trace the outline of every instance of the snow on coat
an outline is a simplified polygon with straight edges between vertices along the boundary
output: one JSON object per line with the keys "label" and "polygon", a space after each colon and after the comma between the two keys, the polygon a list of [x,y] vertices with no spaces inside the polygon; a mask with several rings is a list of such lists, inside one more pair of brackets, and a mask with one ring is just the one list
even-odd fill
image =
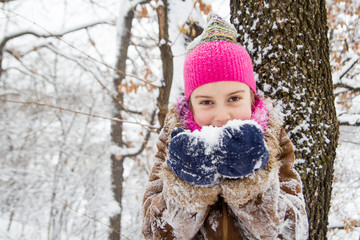
{"label": "snow on coat", "polygon": [[299,174],[293,169],[294,159],[293,145],[282,127],[282,122],[274,111],[269,111],[269,120],[265,135],[265,139],[270,155],[269,161],[266,166],[248,177],[241,179],[225,179],[213,186],[197,186],[184,181],[173,173],[166,164],[166,159],[172,131],[175,127],[185,128],[174,108],[168,112],[164,127],[159,136],[158,149],[143,200],[143,233],[146,239],[257,239],[261,240],[272,239],[307,239],[308,233],[308,223],[302,191],[302,185]]}

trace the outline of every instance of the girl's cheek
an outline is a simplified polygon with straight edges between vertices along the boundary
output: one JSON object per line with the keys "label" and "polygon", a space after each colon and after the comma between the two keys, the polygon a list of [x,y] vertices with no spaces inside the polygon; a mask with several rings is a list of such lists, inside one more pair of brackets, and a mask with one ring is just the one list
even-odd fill
{"label": "girl's cheek", "polygon": [[210,118],[207,112],[205,111],[198,111],[194,116],[193,114],[195,122],[200,126],[203,127],[201,126],[206,126],[210,124],[209,121],[211,120],[209,120]]}

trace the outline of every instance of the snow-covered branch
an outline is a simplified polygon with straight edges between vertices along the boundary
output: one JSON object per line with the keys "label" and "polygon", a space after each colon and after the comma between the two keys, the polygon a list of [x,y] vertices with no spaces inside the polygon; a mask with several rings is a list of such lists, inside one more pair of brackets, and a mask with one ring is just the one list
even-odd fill
{"label": "snow-covered branch", "polygon": [[52,33],[44,29],[43,29],[46,33],[33,30],[31,30],[19,31],[8,35],[0,39],[0,77],[3,71],[2,65],[3,55],[3,54],[6,44],[11,40],[27,35],[32,35],[39,38],[54,38],[61,39],[61,37],[67,34],[86,29],[93,27],[100,24],[110,24],[110,22],[108,21],[100,20],[102,21],[98,21],[82,25],[65,30],[57,32]]}
{"label": "snow-covered branch", "polygon": [[354,54],[354,55],[346,64],[341,70],[342,71],[337,72],[333,74],[333,82],[335,86],[339,84],[342,84],[341,79],[357,64],[359,60],[359,56],[356,54]]}
{"label": "snow-covered branch", "polygon": [[[355,79],[350,79],[343,77],[358,63],[359,59],[359,57],[356,53],[346,64],[342,69],[341,71],[333,73],[333,80],[334,88],[339,88],[346,89],[345,91],[360,92],[360,82]],[[335,91],[335,95],[338,95],[344,92],[344,91]]]}
{"label": "snow-covered branch", "polygon": [[344,88],[351,91],[356,92],[360,92],[360,87],[355,87],[349,84],[345,83],[338,83],[334,84],[334,87],[337,88]]}
{"label": "snow-covered branch", "polygon": [[338,119],[340,125],[345,126],[360,126],[360,116],[359,114],[355,114],[343,113],[344,114],[339,114]]}
{"label": "snow-covered branch", "polygon": [[0,40],[0,51],[4,51],[3,50],[7,42],[13,39],[26,35],[32,35],[39,38],[48,38],[53,37],[58,38],[70,33],[72,33],[81,30],[86,29],[102,24],[111,24],[110,21],[106,21],[103,20],[94,22],[86,24],[85,24],[58,32],[52,32],[52,33],[46,30],[45,29],[45,33],[33,30],[28,30],[16,32],[8,35],[4,37]]}

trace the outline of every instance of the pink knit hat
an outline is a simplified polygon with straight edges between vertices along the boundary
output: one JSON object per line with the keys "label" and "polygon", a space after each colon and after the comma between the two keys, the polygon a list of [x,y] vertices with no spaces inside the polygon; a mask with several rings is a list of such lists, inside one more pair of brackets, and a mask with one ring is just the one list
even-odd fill
{"label": "pink knit hat", "polygon": [[252,61],[247,51],[240,45],[236,43],[236,32],[235,28],[216,15],[213,15],[207,25],[202,34],[188,46],[188,53],[185,59],[184,68],[184,88],[186,99],[190,98],[192,92],[198,87],[208,83],[223,81],[235,81],[247,84],[253,91],[256,95],[256,84],[254,78]]}

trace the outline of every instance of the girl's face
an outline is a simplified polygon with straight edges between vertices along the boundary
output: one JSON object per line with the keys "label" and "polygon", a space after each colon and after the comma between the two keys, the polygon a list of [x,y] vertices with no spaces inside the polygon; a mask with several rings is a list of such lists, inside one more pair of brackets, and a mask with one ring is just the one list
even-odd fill
{"label": "girl's face", "polygon": [[252,101],[251,96],[251,89],[244,83],[232,81],[221,81],[219,82],[209,83],[196,88],[192,93],[190,97],[190,101],[195,122],[201,127],[208,126],[222,127],[230,120],[249,120],[251,116]]}

